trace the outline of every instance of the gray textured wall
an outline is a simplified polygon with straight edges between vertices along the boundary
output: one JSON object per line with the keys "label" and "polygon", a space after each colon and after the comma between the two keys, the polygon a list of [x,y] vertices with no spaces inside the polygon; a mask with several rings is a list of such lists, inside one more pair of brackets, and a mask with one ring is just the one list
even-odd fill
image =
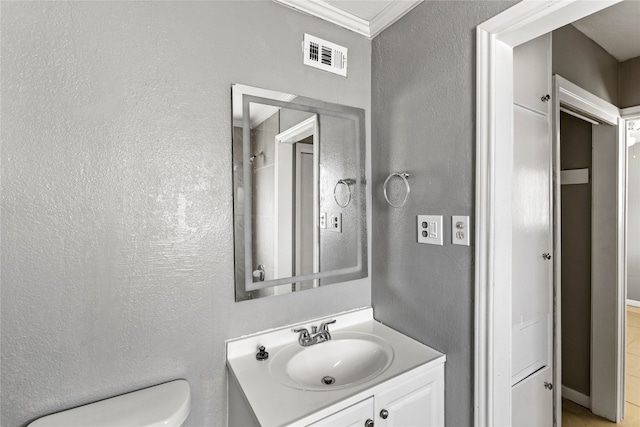
{"label": "gray textured wall", "polygon": [[[270,2],[258,2],[1,2],[2,255],[1,322],[1,426],[21,426],[39,416],[175,378],[186,378],[191,385],[193,402],[187,426],[224,425],[226,420],[225,339],[263,329],[370,304],[370,281],[366,279],[307,292],[234,303],[230,86],[234,81],[370,109],[371,42],[360,36]],[[349,47],[349,75],[347,79],[302,65],[301,40],[305,31]]]}
{"label": "gray textured wall", "polygon": [[[591,181],[587,184],[565,185],[561,186],[561,252],[562,261],[561,282],[562,372],[562,384],[587,396],[590,396],[591,340],[591,255],[592,223],[591,218],[592,188]],[[561,170],[588,168],[591,173],[592,138],[592,124],[565,113],[561,113]]]}
{"label": "gray textured wall", "polygon": [[619,107],[621,108],[632,107],[640,105],[640,57],[636,57],[623,62],[619,63],[619,84],[620,102]]}
{"label": "gray textured wall", "polygon": [[558,74],[586,90],[615,105],[619,105],[618,72],[618,61],[601,47],[570,24],[552,32],[552,41],[553,45],[552,62],[552,74]]}
{"label": "gray textured wall", "polygon": [[[514,2],[488,2],[426,1],[373,41],[372,62],[372,158],[373,224],[372,295],[376,318],[447,355],[446,376],[446,421],[449,426],[472,426],[473,402],[473,310],[474,278],[473,247],[453,246],[450,239],[451,215],[474,215],[475,173],[474,145],[475,141],[475,26],[511,6]],[[407,170],[410,174],[411,195],[403,208],[391,208],[383,198],[382,184],[389,173]],[[418,214],[444,214],[444,246],[418,245],[416,235],[416,218]]]}

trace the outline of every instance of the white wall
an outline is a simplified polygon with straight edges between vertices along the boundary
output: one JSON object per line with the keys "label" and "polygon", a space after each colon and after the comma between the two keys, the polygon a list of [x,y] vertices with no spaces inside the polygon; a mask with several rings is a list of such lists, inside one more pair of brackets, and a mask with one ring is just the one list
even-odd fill
{"label": "white wall", "polygon": [[637,143],[628,150],[628,194],[627,255],[628,268],[627,285],[627,298],[640,303],[640,143]]}

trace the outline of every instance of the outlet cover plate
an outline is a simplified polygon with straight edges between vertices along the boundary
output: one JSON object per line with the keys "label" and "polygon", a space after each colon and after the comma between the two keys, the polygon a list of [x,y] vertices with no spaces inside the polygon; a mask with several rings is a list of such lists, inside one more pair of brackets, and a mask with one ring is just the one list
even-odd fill
{"label": "outlet cover plate", "polygon": [[329,216],[329,222],[328,227],[330,231],[341,233],[342,231],[342,217],[341,213],[337,213],[339,214]]}
{"label": "outlet cover plate", "polygon": [[418,243],[437,245],[443,246],[443,215],[417,215],[417,239]]}
{"label": "outlet cover plate", "polygon": [[457,245],[470,246],[470,234],[471,232],[469,222],[469,216],[452,216],[451,232],[452,244]]}
{"label": "outlet cover plate", "polygon": [[319,228],[322,229],[326,229],[327,227],[327,213],[325,212],[321,212],[319,218]]}

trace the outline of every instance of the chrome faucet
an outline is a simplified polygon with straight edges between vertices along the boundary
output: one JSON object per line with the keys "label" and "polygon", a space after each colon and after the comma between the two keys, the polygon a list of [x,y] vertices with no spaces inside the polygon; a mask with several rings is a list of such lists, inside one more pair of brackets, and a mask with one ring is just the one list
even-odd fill
{"label": "chrome faucet", "polygon": [[329,321],[321,323],[319,332],[317,326],[313,325],[310,333],[307,328],[294,329],[293,332],[300,333],[298,341],[301,346],[305,347],[331,340],[332,338],[328,328],[328,325],[336,323],[336,319]]}

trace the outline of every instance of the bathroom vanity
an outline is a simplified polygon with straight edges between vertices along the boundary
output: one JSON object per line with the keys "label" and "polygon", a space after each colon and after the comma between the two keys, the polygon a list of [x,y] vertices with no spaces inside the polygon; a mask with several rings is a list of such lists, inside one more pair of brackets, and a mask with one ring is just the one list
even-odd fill
{"label": "bathroom vanity", "polygon": [[227,341],[228,391],[228,426],[397,426],[401,425],[444,426],[444,368],[446,356],[376,321],[371,308],[364,308]]}

